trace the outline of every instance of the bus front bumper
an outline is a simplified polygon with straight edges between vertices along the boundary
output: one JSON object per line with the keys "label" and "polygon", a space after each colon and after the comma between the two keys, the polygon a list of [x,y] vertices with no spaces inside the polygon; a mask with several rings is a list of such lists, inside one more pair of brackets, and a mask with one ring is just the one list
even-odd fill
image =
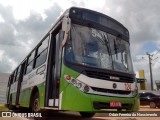
{"label": "bus front bumper", "polygon": [[[90,95],[91,99],[91,102],[93,106],[93,111],[100,112],[117,112],[115,111],[129,112],[138,111],[139,109],[139,101],[138,96],[131,98],[114,97],[108,96],[91,95]],[[121,106],[116,107],[112,107],[110,106],[110,102],[117,102],[121,103]]]}

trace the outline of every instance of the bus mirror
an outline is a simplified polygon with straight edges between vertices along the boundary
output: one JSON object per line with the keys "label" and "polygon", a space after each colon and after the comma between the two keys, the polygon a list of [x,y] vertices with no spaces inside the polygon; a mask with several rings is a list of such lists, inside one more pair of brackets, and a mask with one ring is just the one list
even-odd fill
{"label": "bus mirror", "polygon": [[62,29],[65,33],[64,32],[64,37],[62,41],[62,48],[64,46],[67,40],[68,34],[70,30],[71,26],[71,22],[70,18],[64,18],[62,24]]}
{"label": "bus mirror", "polygon": [[64,18],[62,22],[62,29],[64,32],[67,28],[68,19],[66,18]]}
{"label": "bus mirror", "polygon": [[64,37],[65,31],[61,30],[59,35],[59,39],[61,43],[64,39]]}

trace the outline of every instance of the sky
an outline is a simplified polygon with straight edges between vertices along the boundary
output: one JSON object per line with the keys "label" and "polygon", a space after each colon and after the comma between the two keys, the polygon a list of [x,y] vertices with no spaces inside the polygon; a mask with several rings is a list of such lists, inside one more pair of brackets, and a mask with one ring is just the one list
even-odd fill
{"label": "sky", "polygon": [[149,83],[150,80],[149,67],[148,57],[145,52],[147,52],[153,55],[152,60],[152,65],[153,77],[154,81],[156,80],[160,80],[160,33],[160,7],[159,0],[153,0],[155,1],[147,0],[57,0],[0,0],[0,73],[8,73],[12,72],[15,68],[35,46],[41,39],[62,13],[69,7],[74,6],[85,8],[97,11],[107,15],[115,19],[121,23],[129,30],[130,34],[130,41],[131,53],[135,72],[144,68],[145,72],[145,76]]}

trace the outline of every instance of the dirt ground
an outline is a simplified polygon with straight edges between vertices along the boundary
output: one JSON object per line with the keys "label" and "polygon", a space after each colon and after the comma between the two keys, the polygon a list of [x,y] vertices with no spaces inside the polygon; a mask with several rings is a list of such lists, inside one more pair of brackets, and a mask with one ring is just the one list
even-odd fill
{"label": "dirt ground", "polygon": [[[11,118],[0,118],[0,120],[54,120],[52,119],[57,120],[160,120],[160,117],[113,117],[115,116],[109,117],[104,113],[96,114],[95,117],[88,119],[81,118],[76,112],[63,112],[65,113],[61,112],[63,113],[56,113],[52,115],[55,117],[51,118],[35,118],[37,119],[33,118],[19,118],[21,117],[17,118],[19,117]],[[142,113],[156,113],[157,115],[157,112],[160,116],[160,108],[153,108],[155,109],[148,107],[150,106],[141,106],[139,112]],[[142,111],[144,112],[141,112]]]}
{"label": "dirt ground", "polygon": [[[159,117],[104,117],[106,118],[99,117],[95,117],[98,118],[100,120],[100,119],[103,120],[160,120],[160,117],[159,115]],[[149,113],[150,112],[154,114],[154,113],[158,114],[157,113],[160,115],[160,109],[160,108],[151,108],[148,106],[141,106],[139,112],[140,110],[140,114],[142,110],[145,114],[145,112]]]}

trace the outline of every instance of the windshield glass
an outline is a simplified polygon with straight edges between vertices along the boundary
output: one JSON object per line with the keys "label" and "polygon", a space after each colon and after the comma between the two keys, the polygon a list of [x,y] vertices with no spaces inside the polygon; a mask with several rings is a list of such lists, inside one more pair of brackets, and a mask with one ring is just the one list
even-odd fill
{"label": "windshield glass", "polygon": [[80,64],[92,67],[107,69],[125,72],[133,72],[132,64],[130,54],[129,47],[129,43],[121,39],[110,34],[96,29],[74,24],[71,25],[71,30],[69,38],[67,44],[65,54],[65,59],[69,62],[77,63]]}

